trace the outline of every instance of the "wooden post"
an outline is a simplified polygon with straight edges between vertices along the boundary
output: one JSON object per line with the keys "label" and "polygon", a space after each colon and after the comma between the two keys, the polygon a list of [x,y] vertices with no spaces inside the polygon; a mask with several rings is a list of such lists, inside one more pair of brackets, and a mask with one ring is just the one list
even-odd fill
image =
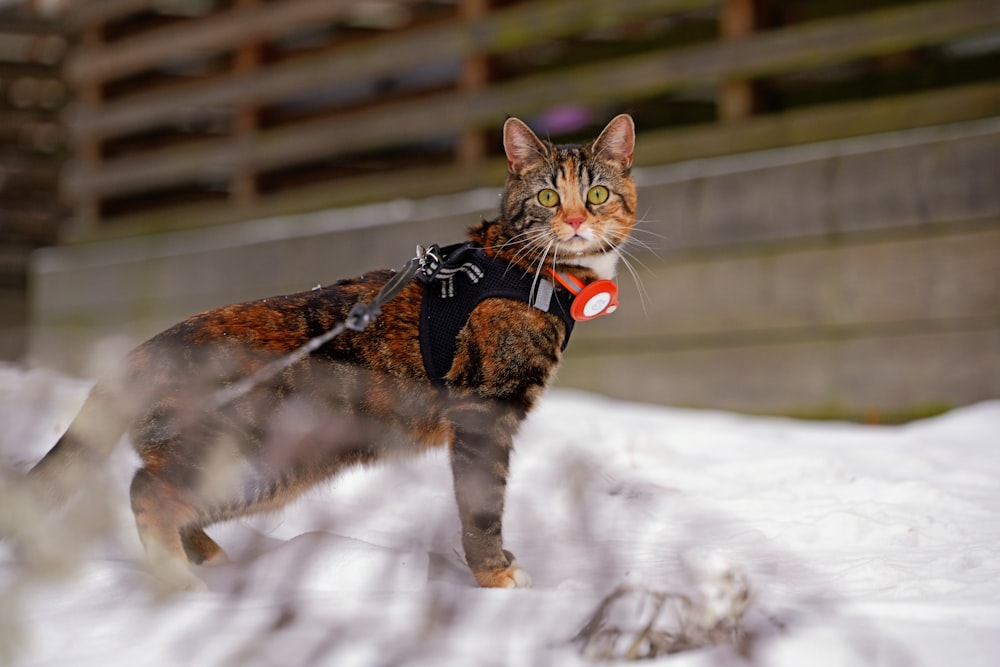
{"label": "wooden post", "polygon": [[[761,0],[726,0],[721,9],[720,19],[721,37],[725,40],[740,40],[752,35],[760,23]],[[737,122],[752,116],[757,109],[757,96],[753,82],[745,80],[724,81],[718,94],[719,117],[722,122]]]}
{"label": "wooden post", "polygon": [[[235,165],[231,178],[229,192],[232,203],[238,208],[247,207],[255,200],[258,194],[258,178],[254,168],[246,164]],[[260,116],[258,107],[243,104],[237,109],[232,130],[232,141],[237,144],[250,145],[259,127]],[[262,61],[262,46],[258,38],[254,38],[241,44],[236,50],[233,66],[234,72],[238,77],[259,69]],[[238,11],[248,14],[258,10],[261,0],[237,0],[236,7]],[[239,154],[246,153],[242,149]]]}
{"label": "wooden post", "polygon": [[[100,224],[101,213],[100,198],[93,192],[78,189],[71,203],[74,213],[73,217],[66,229],[66,236],[79,237],[92,231]],[[99,170],[102,159],[102,141],[91,136],[74,141],[75,158],[78,166],[77,171],[86,181],[93,174]],[[97,116],[103,101],[103,87],[101,81],[89,80],[76,89],[76,103],[81,107],[87,109],[88,116]],[[98,24],[85,27],[80,36],[80,46],[85,49],[98,49],[103,43],[103,26]]]}
{"label": "wooden post", "polygon": [[[473,95],[487,87],[489,80],[489,68],[487,56],[478,52],[474,52],[466,58],[458,84],[459,88],[463,95]],[[476,129],[464,130],[460,137],[456,156],[459,164],[468,165],[481,162],[486,157],[486,145],[484,132]],[[460,17],[468,21],[473,21],[486,15],[489,10],[490,0],[460,0],[458,9]]]}

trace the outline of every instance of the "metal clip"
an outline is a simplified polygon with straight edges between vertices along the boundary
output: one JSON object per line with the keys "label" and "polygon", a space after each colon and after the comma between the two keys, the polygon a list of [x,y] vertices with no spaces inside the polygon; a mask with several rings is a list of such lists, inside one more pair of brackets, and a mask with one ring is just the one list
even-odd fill
{"label": "metal clip", "polygon": [[436,244],[432,244],[425,249],[422,245],[417,245],[416,250],[416,258],[418,265],[418,270],[424,280],[429,280],[434,277],[440,269],[443,263],[439,248]]}

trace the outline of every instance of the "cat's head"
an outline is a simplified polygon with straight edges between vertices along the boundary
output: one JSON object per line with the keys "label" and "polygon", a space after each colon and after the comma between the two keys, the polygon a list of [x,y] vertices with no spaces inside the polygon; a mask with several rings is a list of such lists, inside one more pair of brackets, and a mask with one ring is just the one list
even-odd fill
{"label": "cat's head", "polygon": [[504,251],[522,264],[529,264],[541,269],[548,266],[588,268],[599,278],[612,278],[619,257],[617,249],[629,236],[635,222],[636,190],[631,171],[635,137],[634,125],[630,116],[623,114],[613,119],[593,142],[580,146],[558,146],[538,138],[526,124],[515,118],[507,119],[503,129],[503,141],[508,163],[508,175],[500,214],[509,234]]}

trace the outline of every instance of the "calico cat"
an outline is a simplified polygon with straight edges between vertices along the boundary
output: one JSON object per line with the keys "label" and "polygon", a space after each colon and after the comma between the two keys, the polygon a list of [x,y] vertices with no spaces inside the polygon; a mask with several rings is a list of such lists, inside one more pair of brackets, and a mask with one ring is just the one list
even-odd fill
{"label": "calico cat", "polygon": [[[364,331],[348,330],[231,400],[218,401],[220,393],[343,322],[355,303],[370,301],[395,273],[379,270],[306,292],[221,307],[190,317],[133,349],[119,373],[99,380],[66,433],[29,475],[49,496],[67,495],[72,470],[101,461],[126,430],[142,461],[129,490],[138,531],[155,573],[174,588],[204,587],[188,565],[226,559],[221,549],[204,531],[205,526],[251,513],[274,510],[343,469],[443,444],[448,445],[467,565],[482,587],[522,587],[531,581],[502,546],[501,522],[513,436],[556,370],[572,321],[525,299],[492,297],[477,302],[445,345],[451,358],[435,382],[427,368],[427,339],[442,335],[422,307],[429,292],[419,279],[407,283]],[[499,217],[470,228],[471,249],[506,275],[529,276],[532,289],[559,272],[551,287],[567,303],[566,279],[577,285],[613,279],[622,244],[628,239],[635,220],[636,192],[631,172],[635,128],[629,115],[619,115],[590,144],[560,147],[539,139],[520,119],[509,118],[502,131],[509,168]],[[445,283],[448,289],[475,290],[475,270],[466,265]]]}

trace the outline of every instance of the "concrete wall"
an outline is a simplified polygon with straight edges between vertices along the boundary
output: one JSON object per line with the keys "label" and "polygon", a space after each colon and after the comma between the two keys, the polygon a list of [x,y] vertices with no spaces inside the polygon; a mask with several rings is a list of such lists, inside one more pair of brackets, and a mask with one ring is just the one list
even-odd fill
{"label": "concrete wall", "polygon": [[[1000,396],[1000,117],[989,120],[672,165],[640,171],[641,240],[657,249],[631,248],[637,281],[622,267],[623,306],[614,316],[578,325],[558,382],[634,400],[784,414],[894,418]],[[31,362],[96,375],[128,346],[186,314],[228,302],[301,289],[377,266],[400,266],[419,243],[458,241],[463,229],[496,207],[497,191],[478,191],[417,202],[398,202],[170,235],[49,249],[37,254],[33,265]]]}

